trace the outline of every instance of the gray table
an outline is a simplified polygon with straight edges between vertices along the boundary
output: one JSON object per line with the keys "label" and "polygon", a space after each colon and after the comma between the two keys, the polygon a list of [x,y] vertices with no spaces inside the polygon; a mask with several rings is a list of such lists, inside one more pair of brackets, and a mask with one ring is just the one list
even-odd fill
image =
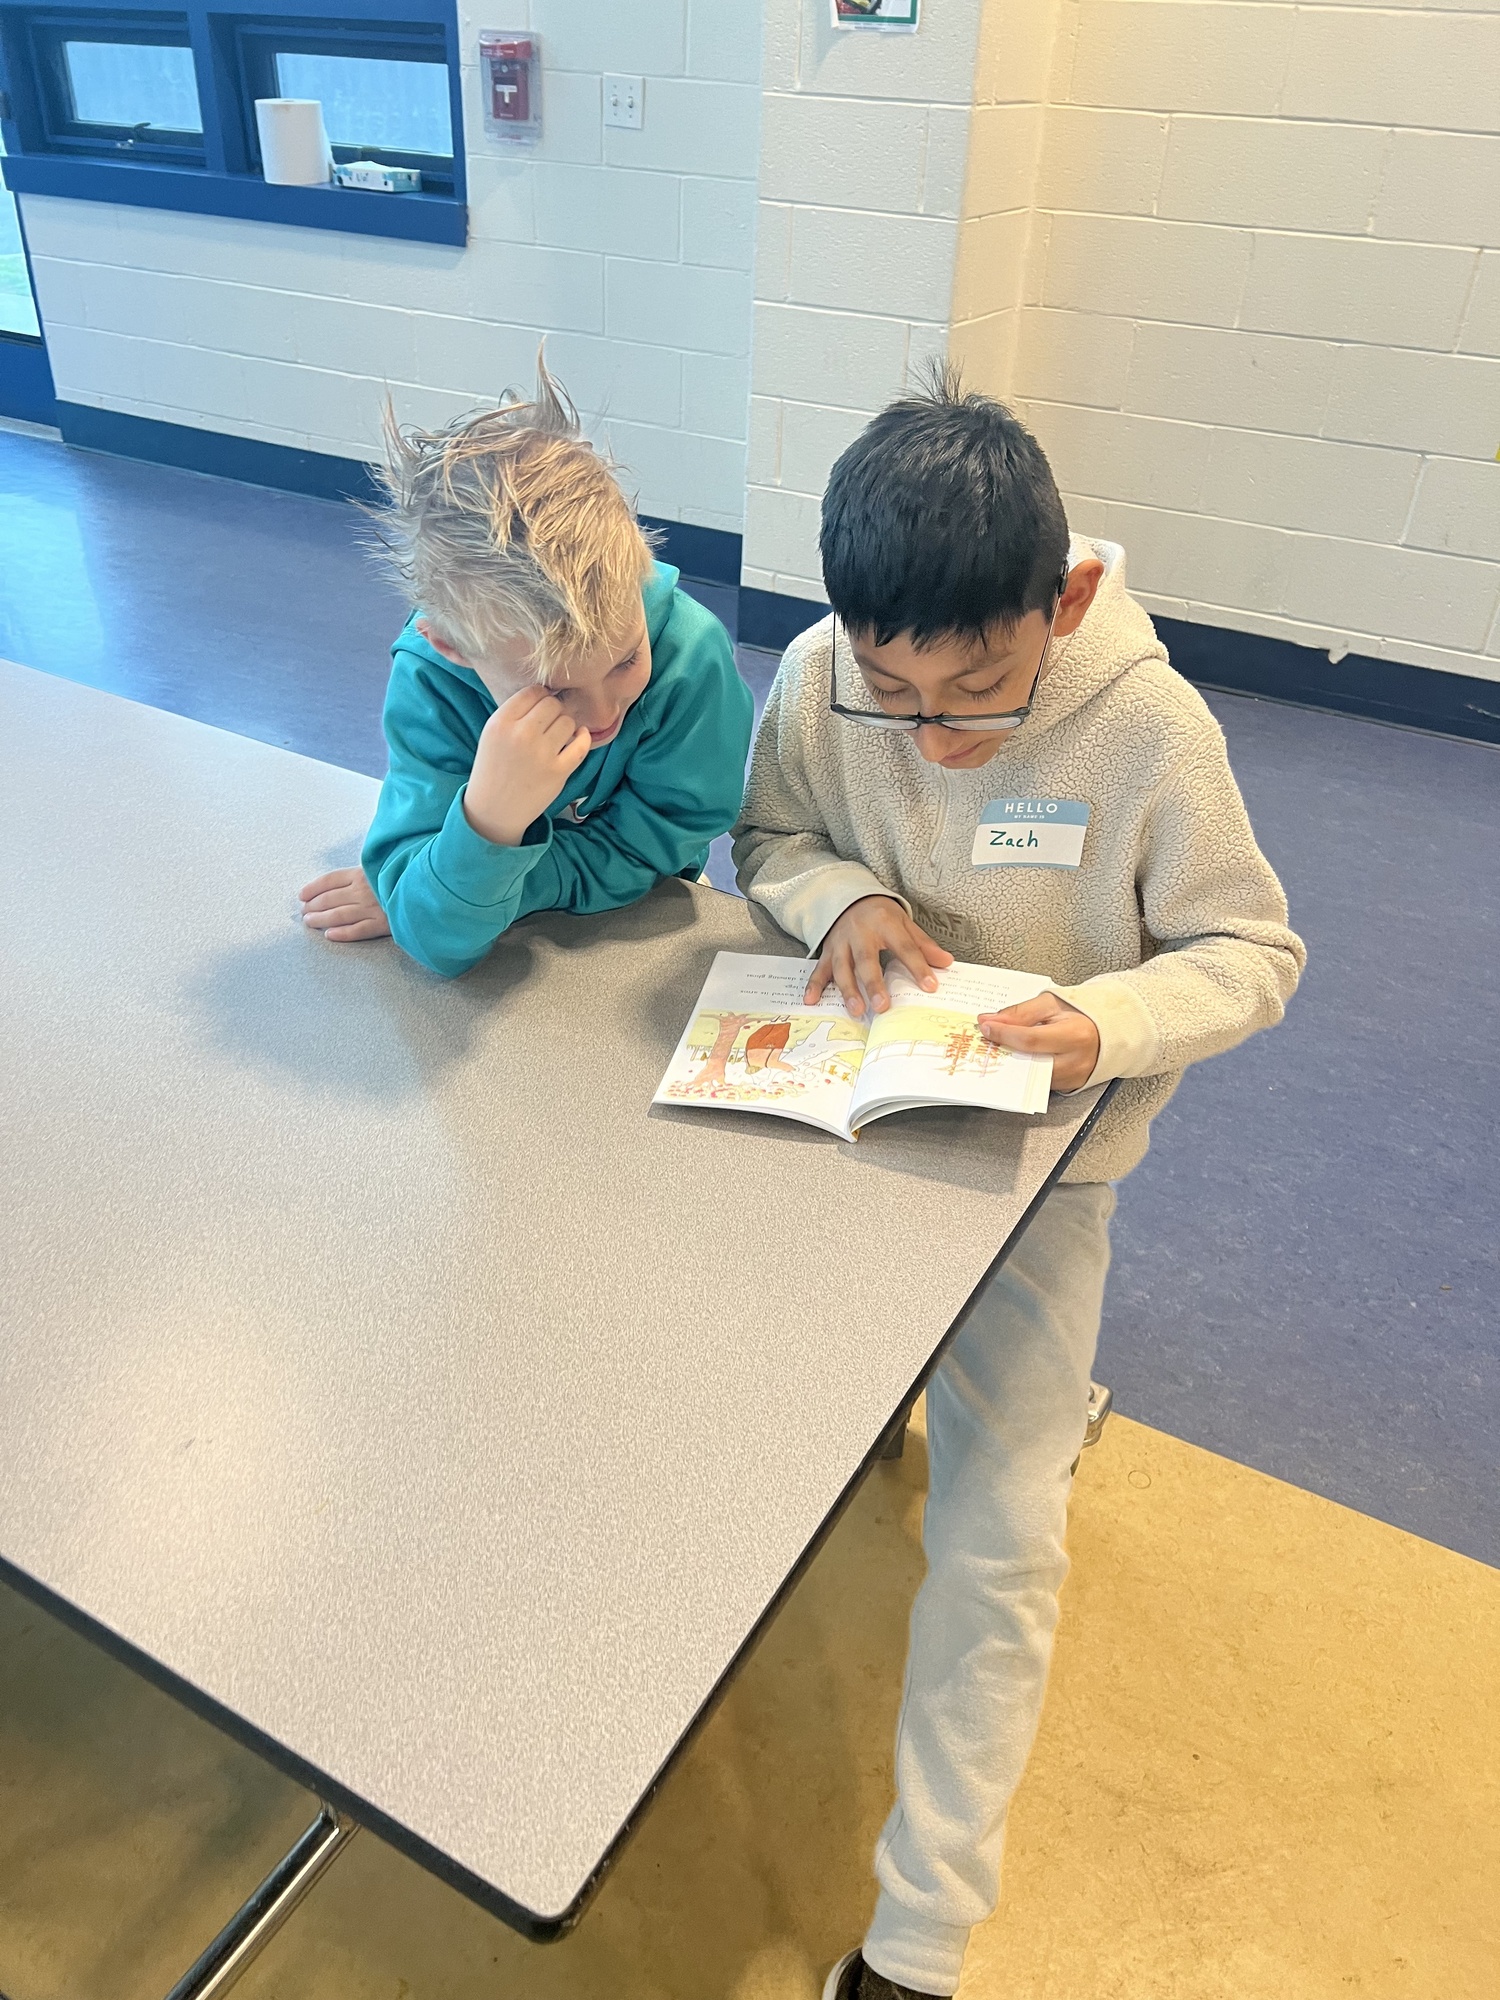
{"label": "gray table", "polygon": [[1080,1132],[1092,1095],[1028,1123],[983,1113],[908,1114],[850,1145],[780,1121],[648,1104],[715,949],[796,950],[737,898],[675,881],[605,919],[530,919],[463,981],[440,983],[382,943],[335,948],[297,923],[298,882],[355,855],[377,791],[371,780],[21,668],[0,667],[0,899],[0,1214],[0,1556],[11,1577],[505,1920],[540,1938],[567,1927],[630,1822],[912,1397],[949,1328]]}

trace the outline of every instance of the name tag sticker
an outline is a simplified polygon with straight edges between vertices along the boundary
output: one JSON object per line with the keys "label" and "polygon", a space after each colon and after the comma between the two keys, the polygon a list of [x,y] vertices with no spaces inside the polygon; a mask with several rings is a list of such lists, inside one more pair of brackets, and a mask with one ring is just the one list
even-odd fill
{"label": "name tag sticker", "polygon": [[976,867],[1023,866],[1077,869],[1080,865],[1091,808],[1085,802],[1062,799],[993,799],[984,808],[972,848],[972,865]]}

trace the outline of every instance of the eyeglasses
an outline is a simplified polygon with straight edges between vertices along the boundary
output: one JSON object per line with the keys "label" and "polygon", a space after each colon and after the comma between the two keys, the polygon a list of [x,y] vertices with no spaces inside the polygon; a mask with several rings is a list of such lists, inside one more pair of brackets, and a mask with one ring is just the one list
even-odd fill
{"label": "eyeglasses", "polygon": [[839,717],[871,728],[912,732],[927,725],[940,726],[956,732],[995,733],[1017,729],[1030,715],[1051,642],[1056,617],[1068,581],[1069,569],[1066,564],[1057,583],[1046,634],[1026,702],[1020,709],[994,714],[897,714],[853,708],[839,702],[837,681],[839,621],[835,618],[830,663],[830,710]]}

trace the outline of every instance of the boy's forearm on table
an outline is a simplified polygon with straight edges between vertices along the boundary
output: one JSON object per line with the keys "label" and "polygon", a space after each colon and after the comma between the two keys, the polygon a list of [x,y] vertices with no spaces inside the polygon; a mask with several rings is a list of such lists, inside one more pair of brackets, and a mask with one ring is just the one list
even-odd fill
{"label": "boy's forearm on table", "polygon": [[467,823],[460,791],[439,831],[378,858],[366,850],[366,863],[398,944],[411,956],[443,977],[455,977],[477,963],[520,913],[526,882],[546,853],[549,838],[508,848],[488,841]]}
{"label": "boy's forearm on table", "polygon": [[550,846],[522,887],[519,914],[549,909],[567,910],[575,914],[592,914],[627,905],[645,895],[660,880],[683,871],[700,854],[706,857],[710,837],[684,834],[678,841],[666,843],[653,857],[634,851],[613,828],[602,825],[555,830]]}

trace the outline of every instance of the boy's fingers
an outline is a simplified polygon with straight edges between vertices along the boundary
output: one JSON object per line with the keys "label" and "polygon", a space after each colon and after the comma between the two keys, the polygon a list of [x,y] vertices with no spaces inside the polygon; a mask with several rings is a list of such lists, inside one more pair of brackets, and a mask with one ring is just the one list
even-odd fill
{"label": "boy's fingers", "polygon": [[804,1004],[814,1004],[821,998],[833,975],[829,957],[825,955],[820,957],[810,977],[804,997]]}
{"label": "boy's fingers", "polygon": [[1055,995],[1042,994],[993,1013],[982,1016],[982,1020],[1017,1026],[1031,1026],[1056,1019],[1062,1010]]}
{"label": "boy's fingers", "polygon": [[954,964],[953,955],[940,945],[918,926],[912,924],[911,929],[914,933],[927,964],[942,969]]}
{"label": "boy's fingers", "polygon": [[937,983],[932,974],[932,967],[922,945],[913,940],[904,939],[890,947],[893,955],[921,988],[929,992],[937,990]]}
{"label": "boy's fingers", "polygon": [[571,740],[565,744],[561,754],[567,772],[577,769],[588,755],[592,747],[592,738],[587,728],[579,725]]}
{"label": "boy's fingers", "polygon": [[1070,1037],[1054,1023],[1030,1027],[998,1022],[983,1029],[986,1038],[1017,1053],[1040,1054],[1054,1054],[1067,1053],[1071,1046]]}
{"label": "boy's fingers", "polygon": [[338,942],[363,940],[388,934],[388,925],[382,915],[378,920],[372,917],[366,917],[357,922],[328,930],[324,933],[330,940]]}
{"label": "boy's fingers", "polygon": [[569,718],[554,697],[545,694],[543,701],[537,703],[519,719],[518,736],[521,743],[548,746],[560,727],[567,733],[570,728]]}
{"label": "boy's fingers", "polygon": [[543,713],[540,709],[534,713],[533,723],[542,741],[552,744],[571,741],[577,727],[575,721],[555,698],[548,712]]}
{"label": "boy's fingers", "polygon": [[854,1016],[862,1015],[865,1009],[865,1000],[855,971],[851,949],[846,943],[836,947],[833,956],[834,977],[849,1013]]}
{"label": "boy's fingers", "polygon": [[350,886],[359,870],[343,869],[326,873],[303,887],[298,893],[299,900],[306,902],[321,895]]}
{"label": "boy's fingers", "polygon": [[873,947],[862,946],[854,953],[854,969],[860,986],[867,997],[874,1012],[883,1012],[888,1008],[889,999],[882,972],[879,943]]}
{"label": "boy's fingers", "polygon": [[372,892],[361,896],[352,884],[339,884],[328,888],[310,899],[304,899],[308,913],[325,911],[333,908],[371,906],[376,902]]}
{"label": "boy's fingers", "polygon": [[510,696],[496,711],[496,716],[517,722],[529,715],[544,702],[555,702],[556,698],[548,689],[538,684],[533,684]]}

